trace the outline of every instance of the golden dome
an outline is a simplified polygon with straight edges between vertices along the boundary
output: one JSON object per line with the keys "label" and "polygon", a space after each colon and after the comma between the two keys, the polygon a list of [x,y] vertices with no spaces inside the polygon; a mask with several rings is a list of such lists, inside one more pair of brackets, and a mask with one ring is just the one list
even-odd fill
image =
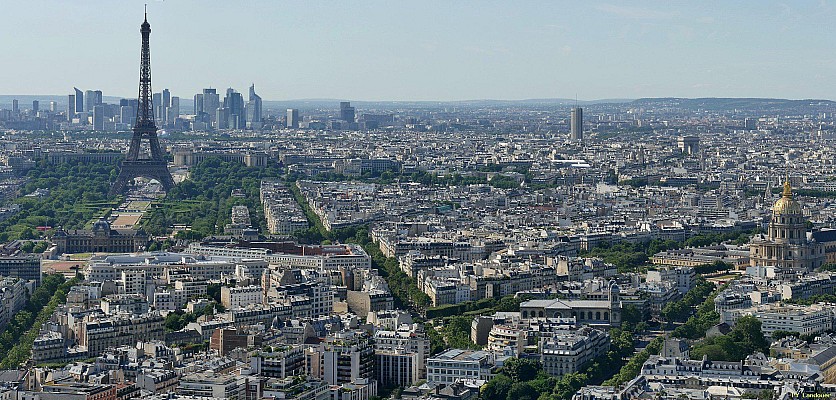
{"label": "golden dome", "polygon": [[782,196],[779,200],[777,200],[772,209],[773,211],[773,215],[798,215],[802,214],[802,210],[800,204],[793,199],[791,187],[789,181],[785,181]]}

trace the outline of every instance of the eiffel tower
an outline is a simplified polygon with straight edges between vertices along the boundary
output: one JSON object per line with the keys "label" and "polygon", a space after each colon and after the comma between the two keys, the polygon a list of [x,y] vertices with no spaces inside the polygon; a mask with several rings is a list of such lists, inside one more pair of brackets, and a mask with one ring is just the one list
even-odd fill
{"label": "eiffel tower", "polygon": [[[110,190],[111,195],[120,194],[124,192],[129,182],[136,177],[143,177],[158,180],[166,192],[170,191],[175,185],[162,153],[157,135],[153,109],[151,83],[149,38],[151,30],[146,14],[140,30],[142,37],[141,59],[138,104],[136,120],[128,153],[121,165],[120,174]],[[143,140],[149,140],[150,158],[142,158],[140,154]]]}

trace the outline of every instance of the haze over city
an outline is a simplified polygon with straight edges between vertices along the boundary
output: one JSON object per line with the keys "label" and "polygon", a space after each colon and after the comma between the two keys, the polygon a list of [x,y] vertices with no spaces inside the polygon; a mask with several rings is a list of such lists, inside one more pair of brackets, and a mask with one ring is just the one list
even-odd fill
{"label": "haze over city", "polygon": [[[266,100],[325,98],[367,100],[428,100],[578,98],[582,100],[653,97],[717,97],[834,98],[836,94],[834,24],[836,4],[828,1],[746,1],[713,3],[653,1],[617,2],[536,1],[304,2],[253,1],[245,3],[168,0],[148,2],[148,13],[154,21],[152,62],[156,87],[167,87],[182,97],[206,87],[247,87],[254,81]],[[0,47],[6,60],[0,67],[0,94],[64,94],[70,85],[101,88],[106,95],[135,96],[132,85],[139,53],[133,47],[136,30],[130,28],[143,7],[143,1],[93,1],[71,2],[50,0],[41,2],[9,2],[0,16],[0,33],[6,39]]]}
{"label": "haze over city", "polygon": [[779,400],[836,398],[836,120],[833,7],[828,1],[779,3],[460,1],[221,2],[165,1],[111,1],[14,3],[1,8],[0,81],[0,400]]}

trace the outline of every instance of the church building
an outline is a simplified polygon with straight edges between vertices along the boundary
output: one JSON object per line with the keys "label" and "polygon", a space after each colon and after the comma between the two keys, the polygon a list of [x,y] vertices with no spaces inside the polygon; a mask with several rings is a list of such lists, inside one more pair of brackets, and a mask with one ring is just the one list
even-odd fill
{"label": "church building", "polygon": [[806,220],[803,215],[801,205],[793,198],[792,189],[788,180],[784,185],[782,197],[776,201],[772,209],[772,217],[766,234],[755,235],[750,242],[750,266],[772,266],[781,268],[785,272],[808,272],[823,265],[825,261],[825,253],[824,244],[818,242],[808,236],[806,229]]}

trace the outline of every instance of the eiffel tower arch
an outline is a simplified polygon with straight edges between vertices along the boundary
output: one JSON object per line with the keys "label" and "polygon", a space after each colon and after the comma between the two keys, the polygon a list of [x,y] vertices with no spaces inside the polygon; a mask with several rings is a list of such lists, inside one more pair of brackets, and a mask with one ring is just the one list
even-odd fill
{"label": "eiffel tower arch", "polygon": [[[122,194],[131,180],[138,177],[143,177],[159,181],[166,192],[170,191],[175,185],[160,147],[153,111],[150,64],[150,50],[149,39],[151,30],[146,15],[145,19],[141,26],[142,44],[137,116],[127,156],[121,164],[120,173],[110,191],[110,195]],[[141,153],[142,143],[148,140],[149,153],[148,158],[143,158]]]}

